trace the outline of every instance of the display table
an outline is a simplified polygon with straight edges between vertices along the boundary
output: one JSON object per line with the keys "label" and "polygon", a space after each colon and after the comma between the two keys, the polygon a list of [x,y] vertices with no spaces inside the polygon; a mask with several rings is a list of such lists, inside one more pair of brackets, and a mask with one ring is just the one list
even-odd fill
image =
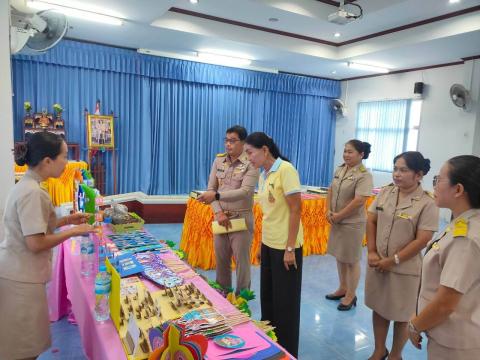
{"label": "display table", "polygon": [[[58,206],[67,202],[72,202],[74,196],[73,189],[73,182],[76,169],[77,170],[88,169],[88,164],[83,161],[69,161],[62,175],[58,178],[50,178],[43,182],[43,185],[50,195],[53,205]],[[21,166],[15,165],[15,175],[18,180],[27,170],[29,166]]]}
{"label": "display table", "polygon": [[[80,255],[79,242],[74,237],[59,245],[53,271],[51,282],[48,289],[48,296],[50,311],[50,321],[56,321],[69,313],[70,307],[78,326],[84,350],[87,357],[93,360],[118,360],[127,359],[118,334],[112,321],[101,323],[96,322],[93,315],[94,303],[94,277],[82,278],[80,272]],[[199,276],[194,276],[190,281],[210,300],[217,311],[223,313],[235,311],[234,307],[216,291],[212,288]],[[234,327],[233,333],[251,341],[262,341],[269,343],[268,339],[253,323],[249,322]],[[215,359],[216,346],[210,341],[205,359]],[[163,256],[174,257],[174,253],[170,252]]]}
{"label": "display table", "polygon": [[[180,246],[180,248],[186,252],[188,262],[191,266],[200,268],[205,270],[214,269],[216,265],[215,261],[213,241],[213,236],[211,224],[214,219],[214,214],[209,205],[206,205],[194,199],[190,199],[187,204],[186,212]],[[301,219],[304,231],[304,235],[303,256],[314,254],[322,255],[326,253],[330,226],[326,220],[326,196],[302,194],[302,210]],[[259,204],[255,203],[253,208],[255,225],[254,234],[251,250],[251,264],[257,264],[256,255],[261,243],[262,219],[262,212]],[[373,196],[367,200],[366,207],[370,205],[374,198]]]}

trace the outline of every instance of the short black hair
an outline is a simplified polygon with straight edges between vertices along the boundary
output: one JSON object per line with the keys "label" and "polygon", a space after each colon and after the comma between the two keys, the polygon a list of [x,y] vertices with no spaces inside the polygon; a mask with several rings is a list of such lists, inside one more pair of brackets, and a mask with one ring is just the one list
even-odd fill
{"label": "short black hair", "polygon": [[236,133],[241,141],[244,141],[246,138],[248,134],[246,129],[245,128],[245,127],[238,125],[234,125],[226,130],[226,133]]}
{"label": "short black hair", "polygon": [[400,154],[395,157],[393,161],[394,164],[400,158],[404,159],[408,168],[416,173],[422,172],[423,175],[425,175],[429,172],[430,168],[430,160],[423,157],[421,153],[417,151],[408,151]]}
{"label": "short black hair", "polygon": [[470,205],[474,208],[480,208],[480,158],[473,155],[462,155],[451,158],[447,161],[449,168],[449,175],[448,175],[451,185],[462,184],[467,195]]}

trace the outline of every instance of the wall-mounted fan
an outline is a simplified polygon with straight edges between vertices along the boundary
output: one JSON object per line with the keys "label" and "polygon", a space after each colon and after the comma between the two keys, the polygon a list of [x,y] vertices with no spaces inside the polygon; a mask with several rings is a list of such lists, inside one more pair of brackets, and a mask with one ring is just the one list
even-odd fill
{"label": "wall-mounted fan", "polygon": [[453,84],[450,89],[450,97],[454,105],[458,107],[462,108],[467,111],[470,109],[471,101],[471,97],[469,92],[463,85],[459,84]]}
{"label": "wall-mounted fan", "polygon": [[338,115],[342,117],[346,115],[347,111],[347,110],[342,100],[338,99],[332,99],[330,103],[330,104],[332,108],[336,113]]}
{"label": "wall-mounted fan", "polygon": [[36,14],[26,14],[18,11],[12,8],[11,15],[11,23],[10,46],[12,55],[19,52],[30,54],[41,54],[54,46],[60,41],[67,31],[68,23],[65,15],[61,13],[51,10],[42,11]]}

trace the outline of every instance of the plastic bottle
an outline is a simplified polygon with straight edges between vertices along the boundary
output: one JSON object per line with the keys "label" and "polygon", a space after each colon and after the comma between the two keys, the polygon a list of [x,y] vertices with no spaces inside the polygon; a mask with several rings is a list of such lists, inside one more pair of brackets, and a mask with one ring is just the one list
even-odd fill
{"label": "plastic bottle", "polygon": [[98,273],[95,278],[95,303],[94,316],[97,322],[103,322],[109,319],[110,315],[109,301],[109,297],[111,285],[111,276],[106,271],[105,264],[100,264]]}
{"label": "plastic bottle", "polygon": [[91,236],[85,235],[81,237],[80,245],[81,261],[81,274],[84,278],[93,275],[95,259],[95,254],[94,242]]}

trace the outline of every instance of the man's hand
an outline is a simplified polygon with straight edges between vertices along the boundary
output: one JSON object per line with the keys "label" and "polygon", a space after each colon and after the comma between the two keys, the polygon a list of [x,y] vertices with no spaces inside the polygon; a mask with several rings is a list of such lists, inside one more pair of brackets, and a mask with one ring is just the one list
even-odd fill
{"label": "man's hand", "polygon": [[219,225],[224,226],[227,230],[232,227],[232,225],[229,219],[226,214],[222,211],[221,211],[216,214],[216,218],[219,224]]}
{"label": "man's hand", "polygon": [[205,204],[210,204],[215,200],[215,196],[216,192],[211,190],[205,192],[198,197],[197,200]]}

